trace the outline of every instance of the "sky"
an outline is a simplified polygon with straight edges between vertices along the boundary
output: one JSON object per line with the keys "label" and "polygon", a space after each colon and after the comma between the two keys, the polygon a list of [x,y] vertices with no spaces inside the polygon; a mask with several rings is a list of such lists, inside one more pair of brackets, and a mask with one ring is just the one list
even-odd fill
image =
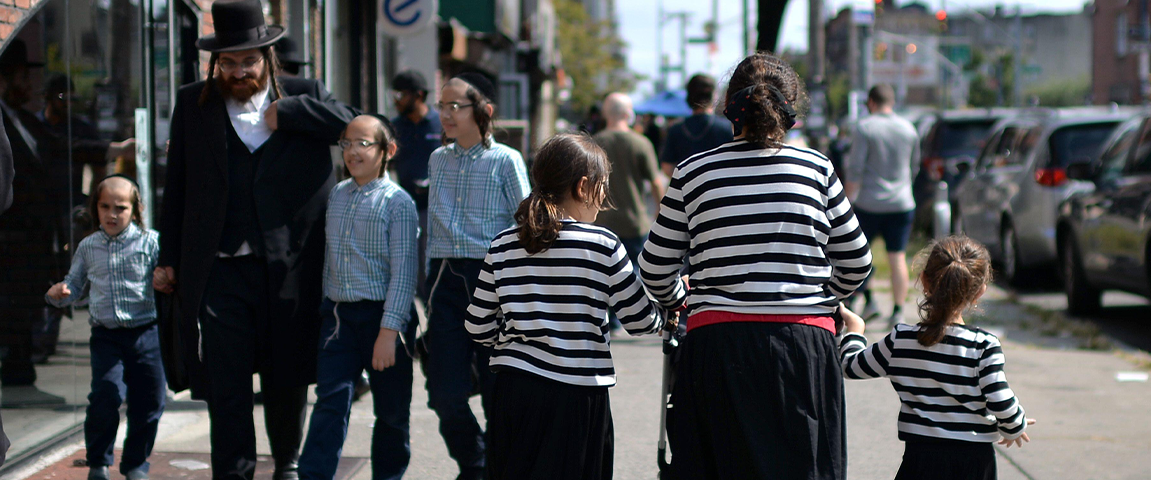
{"label": "sky", "polygon": [[[627,62],[630,69],[653,80],[658,78],[658,12],[661,4],[665,12],[688,12],[690,16],[687,28],[688,38],[703,36],[702,23],[711,18],[712,2],[707,0],[615,0],[615,7],[621,35],[627,44]],[[742,15],[742,0],[718,0],[718,16],[720,27],[718,34],[718,48],[714,55],[709,55],[706,44],[688,44],[687,51],[688,76],[700,72],[709,73],[722,80],[743,56],[742,30],[740,22]],[[1012,12],[1018,3],[1024,14],[1039,12],[1069,12],[1082,10],[1085,0],[922,0],[933,10],[943,7],[953,13],[972,8],[987,9],[997,4],[1004,5]],[[808,0],[789,0],[780,41],[782,49],[803,51],[807,50]],[[672,65],[679,63],[679,20],[672,20],[664,26],[663,49]],[[873,10],[874,0],[824,0],[826,19],[845,7],[852,6],[861,10]],[[757,0],[748,0],[750,11],[748,22],[754,49]],[[650,80],[640,82],[634,94],[639,99],[645,98],[653,92],[654,86]],[[671,86],[682,86],[685,82],[678,73],[669,73],[668,80]],[[907,2],[896,0],[897,5]]]}

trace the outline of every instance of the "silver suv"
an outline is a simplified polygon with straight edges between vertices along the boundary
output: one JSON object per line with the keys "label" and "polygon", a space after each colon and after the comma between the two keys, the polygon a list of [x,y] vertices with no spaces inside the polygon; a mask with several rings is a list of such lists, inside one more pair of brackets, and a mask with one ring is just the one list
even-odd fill
{"label": "silver suv", "polygon": [[1092,182],[1070,180],[1065,172],[1068,164],[1095,161],[1101,147],[1118,124],[1132,116],[1136,111],[1101,107],[1077,107],[1063,109],[1026,111],[998,122],[974,165],[960,165],[959,170],[965,178],[960,184],[952,208],[953,229],[985,244],[1001,268],[1000,275],[1010,283],[1019,283],[1023,269],[1053,265],[1057,261],[1056,238],[1056,219],[1060,203],[1076,192],[1093,190]]}

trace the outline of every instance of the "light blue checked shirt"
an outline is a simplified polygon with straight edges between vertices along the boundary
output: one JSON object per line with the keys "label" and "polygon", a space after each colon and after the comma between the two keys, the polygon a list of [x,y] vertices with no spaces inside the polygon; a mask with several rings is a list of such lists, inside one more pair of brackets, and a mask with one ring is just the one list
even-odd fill
{"label": "light blue checked shirt", "polygon": [[386,176],[360,186],[351,178],[336,185],[329,194],[326,222],[326,244],[324,290],[326,297],[335,302],[384,301],[384,313],[379,326],[401,332],[406,331],[417,281],[419,228],[416,206],[410,195]]}
{"label": "light blue checked shirt", "polygon": [[130,222],[128,227],[115,237],[108,236],[102,229],[84,238],[79,244],[72,258],[72,265],[64,281],[72,294],[57,301],[45,295],[46,302],[57,307],[64,307],[88,296],[89,300],[90,324],[110,328],[129,328],[143,325],[156,320],[156,312],[152,285],[153,273],[158,261],[159,247],[159,234],[153,230],[143,230]]}
{"label": "light blue checked shirt", "polygon": [[429,194],[427,259],[465,258],[484,259],[495,235],[515,224],[514,215],[520,203],[531,191],[522,155],[517,151],[492,139],[490,148],[480,143],[466,150],[453,143],[435,150],[429,160]]}

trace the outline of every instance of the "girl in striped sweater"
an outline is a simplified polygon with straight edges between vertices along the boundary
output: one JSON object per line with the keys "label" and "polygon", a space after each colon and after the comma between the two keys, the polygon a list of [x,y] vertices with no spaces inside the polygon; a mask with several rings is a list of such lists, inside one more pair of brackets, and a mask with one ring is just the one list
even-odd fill
{"label": "girl in striped sweater", "polygon": [[978,300],[991,280],[990,257],[983,245],[964,236],[950,236],[925,249],[926,259],[920,279],[925,294],[919,305],[922,321],[917,325],[897,324],[883,340],[867,347],[863,319],[842,306],[845,333],[840,346],[844,376],[855,379],[888,377],[902,402],[898,422],[899,438],[905,442],[905,454],[896,479],[996,479],[996,462],[992,443],[996,441],[1008,447],[1030,441],[1023,429],[1036,420],[1027,418],[1006,381],[1003,369],[1004,359],[999,340],[991,333],[964,324],[962,312]]}
{"label": "girl in striped sweater", "polygon": [[665,318],[647,296],[620,240],[610,231],[592,224],[606,199],[609,164],[604,151],[588,136],[558,135],[540,147],[531,172],[534,188],[514,215],[519,226],[503,231],[494,239],[484,261],[464,325],[475,341],[494,348],[489,365],[496,376],[488,426],[487,479],[611,479],[613,468],[613,427],[607,388],[616,383],[609,347],[608,309],[613,310],[628,333],[635,335],[658,333]]}

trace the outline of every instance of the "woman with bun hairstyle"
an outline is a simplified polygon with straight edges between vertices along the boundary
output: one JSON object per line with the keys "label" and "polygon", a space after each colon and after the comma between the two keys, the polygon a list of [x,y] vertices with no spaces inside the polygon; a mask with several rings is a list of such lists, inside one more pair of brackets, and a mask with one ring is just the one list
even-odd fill
{"label": "woman with bun hairstyle", "polygon": [[[733,123],[734,141],[685,159],[676,168],[639,262],[644,283],[665,309],[687,303],[687,336],[677,368],[669,421],[672,452],[671,477],[687,479],[767,478],[842,479],[847,477],[843,381],[837,355],[833,315],[841,302],[861,284],[871,269],[871,254],[830,161],[817,151],[783,145],[806,97],[800,80],[787,62],[765,52],[745,58],[733,71],[726,94],[724,115]],[[690,265],[687,285],[679,277],[685,257]]]}

